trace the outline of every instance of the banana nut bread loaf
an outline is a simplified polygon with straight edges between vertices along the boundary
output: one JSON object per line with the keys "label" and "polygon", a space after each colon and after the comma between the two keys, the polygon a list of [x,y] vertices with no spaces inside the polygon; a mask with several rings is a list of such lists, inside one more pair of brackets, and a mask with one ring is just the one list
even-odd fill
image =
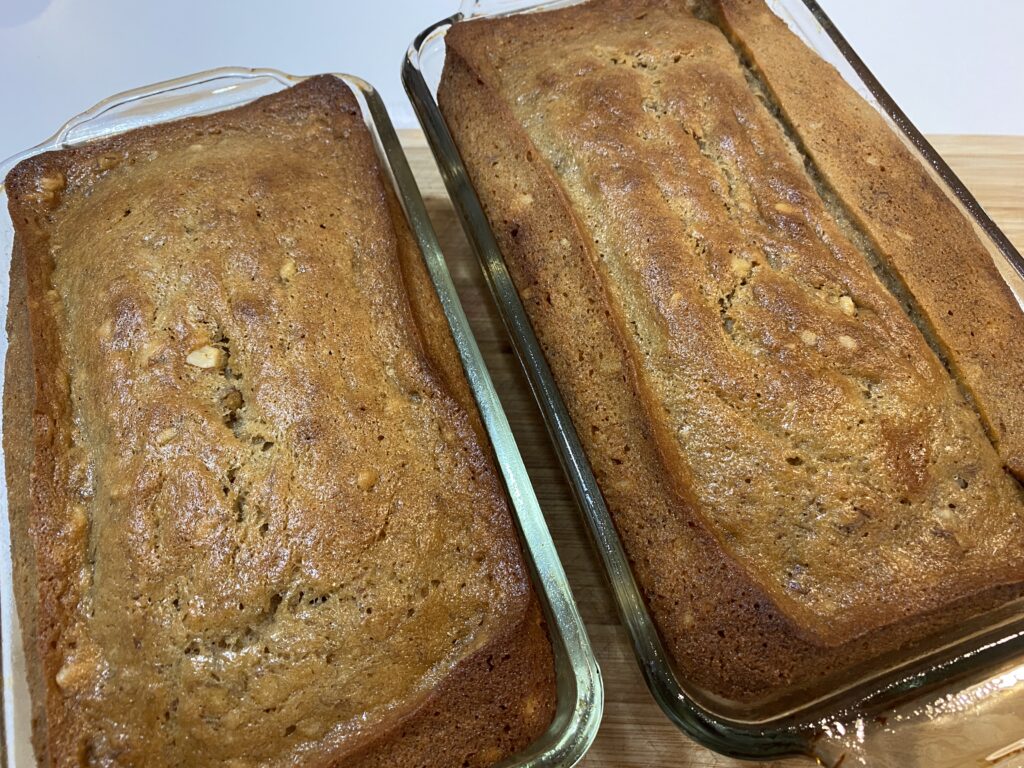
{"label": "banana nut bread loaf", "polygon": [[437,297],[380,167],[353,93],[337,78],[322,76],[231,111],[150,128],[26,160],[6,180],[15,228],[4,419],[16,590],[29,666],[37,757],[46,765],[403,766],[489,765],[531,742],[550,723],[555,698],[551,648],[497,475]]}
{"label": "banana nut bread loaf", "polygon": [[683,677],[708,693],[750,705],[792,696],[1000,605],[1019,595],[1024,577],[1023,409],[1024,323],[1020,308],[968,223],[876,113],[830,67],[805,47],[761,1],[595,0],[557,10],[456,23],[449,31],[439,101],[576,426],[663,639]]}

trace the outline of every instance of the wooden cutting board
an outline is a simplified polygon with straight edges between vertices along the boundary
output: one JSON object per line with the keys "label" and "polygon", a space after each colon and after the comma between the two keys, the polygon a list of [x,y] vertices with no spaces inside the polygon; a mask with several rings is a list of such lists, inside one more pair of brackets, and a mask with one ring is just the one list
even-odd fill
{"label": "wooden cutting board", "polygon": [[[763,768],[800,768],[815,764],[807,758],[764,763],[741,762],[717,755],[687,738],[666,719],[646,689],[582,522],[545,431],[543,422],[495,309],[474,256],[447,197],[432,156],[420,131],[405,131],[401,136],[464,306],[503,403],[582,614],[603,674],[606,691],[605,714],[596,742],[582,764],[588,768],[732,768],[759,766]],[[1024,137],[934,136],[931,141],[1019,249],[1024,249]]]}

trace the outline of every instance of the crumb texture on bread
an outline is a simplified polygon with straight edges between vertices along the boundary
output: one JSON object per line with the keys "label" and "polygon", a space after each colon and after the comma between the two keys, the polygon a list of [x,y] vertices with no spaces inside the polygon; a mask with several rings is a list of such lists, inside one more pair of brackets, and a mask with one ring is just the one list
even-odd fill
{"label": "crumb texture on bread", "polygon": [[32,612],[37,667],[33,695],[46,720],[36,734],[44,761],[57,765],[488,765],[522,748],[547,728],[555,705],[552,651],[506,503],[437,300],[396,204],[383,182],[374,147],[351,91],[336,78],[320,77],[230,112],[140,130],[80,148],[37,156],[18,166],[7,180],[17,237],[14,285],[27,281],[27,301],[13,301],[5,424],[16,423],[32,447],[32,482],[12,482],[11,513],[34,547],[23,581],[39,586]]}
{"label": "crumb texture on bread", "polygon": [[[950,374],[875,258],[887,243],[864,233],[842,187],[829,192],[758,77],[707,10],[667,0],[597,0],[549,12],[458,23],[450,29],[439,100],[589,456],[661,633],[686,676],[719,696],[753,702],[850,668],[1017,595],[1024,573],[1024,496],[978,414],[961,391],[976,391]],[[995,270],[966,224],[957,231],[973,271]],[[920,210],[922,230],[949,213],[939,206]],[[891,232],[879,203],[871,226]],[[796,72],[829,68],[805,56]],[[966,304],[984,302],[984,279]],[[834,100],[816,100],[824,121]],[[882,144],[885,125],[870,126]],[[928,262],[920,249],[905,258]],[[1020,309],[1007,314],[1019,327]]]}

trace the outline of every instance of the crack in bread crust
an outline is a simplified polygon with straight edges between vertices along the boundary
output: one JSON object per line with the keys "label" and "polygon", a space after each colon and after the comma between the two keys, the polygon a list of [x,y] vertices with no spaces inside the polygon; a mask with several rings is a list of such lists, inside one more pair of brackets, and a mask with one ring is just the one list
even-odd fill
{"label": "crack in bread crust", "polygon": [[[993,447],[998,450],[1001,436],[995,431],[986,409],[980,408],[974,397],[974,386],[963,376],[963,372],[953,361],[953,355],[944,337],[931,324],[927,313],[920,305],[902,276],[863,227],[857,223],[858,217],[828,183],[810,155],[799,133],[789,121],[764,79],[740,44],[732,36],[733,31],[725,25],[721,14],[715,15],[698,3],[697,11],[700,16],[720,25],[733,42],[739,60],[751,90],[775,119],[782,134],[802,161],[807,175],[829,214],[847,240],[858,250],[886,288],[897,300],[907,317],[913,322],[941,362],[967,402],[977,414]],[[969,246],[981,246],[972,235],[961,239]],[[900,159],[908,163],[914,162],[908,155]],[[999,295],[1003,291],[997,290],[981,292]]]}
{"label": "crack in bread crust", "polygon": [[[1024,351],[1014,342],[1024,331],[1022,309],[971,225],[880,114],[854,91],[831,65],[824,65],[762,2],[751,0],[701,0],[697,4],[727,35],[820,178],[841,202],[852,226],[858,228],[897,296],[907,303],[909,313],[946,363],[952,375],[973,403],[1009,471],[1024,481],[1024,419],[1019,382],[1024,380]],[[828,101],[813,97],[821,92],[834,95]]]}

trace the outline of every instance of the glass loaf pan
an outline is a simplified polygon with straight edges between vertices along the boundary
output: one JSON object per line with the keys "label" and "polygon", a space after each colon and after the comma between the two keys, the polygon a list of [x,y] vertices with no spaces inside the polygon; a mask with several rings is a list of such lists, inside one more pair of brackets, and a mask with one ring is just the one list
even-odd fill
{"label": "glass loaf pan", "polygon": [[[622,620],[651,693],[668,717],[693,738],[719,752],[745,758],[763,758],[802,753],[829,764],[938,768],[969,765],[1016,766],[1024,743],[1014,743],[1024,735],[1024,607],[1019,602],[905,655],[885,658],[852,672],[835,690],[802,690],[774,710],[757,711],[713,698],[678,677],[670,664],[562,398],[549,369],[486,218],[437,105],[436,96],[445,58],[445,34],[452,24],[474,17],[524,14],[572,5],[582,0],[543,2],[516,0],[465,0],[460,12],[429,27],[414,40],[403,65],[403,79],[470,242],[475,249],[497,305],[542,412],[566,474],[603,563]],[[882,88],[814,0],[769,0],[769,6],[821,57],[836,67],[847,82],[880,111],[972,223],[1020,303],[1024,304],[1024,260],[945,163]]]}
{"label": "glass loaf pan", "polygon": [[[603,684],[589,641],[520,455],[479,350],[458,299],[418,189],[382,101],[371,85],[349,75],[337,75],[354,91],[380,159],[414,234],[442,305],[490,440],[511,504],[520,539],[547,622],[554,650],[557,680],[557,709],[552,725],[544,735],[518,755],[501,764],[506,767],[550,768],[575,765],[594,741],[603,708]],[[37,153],[74,146],[143,126],[232,108],[291,86],[304,79],[273,70],[232,68],[212,70],[113,96],[66,123],[51,139],[0,164],[0,181],[16,163]],[[9,528],[6,484],[0,472],[0,617],[2,625],[3,741],[0,745],[0,765],[21,768],[35,764],[29,739],[30,711],[22,645],[12,590]],[[0,190],[0,247],[4,263],[0,268],[0,309],[6,318],[9,271],[13,234],[5,192]],[[0,356],[6,356],[6,334],[0,341]]]}

